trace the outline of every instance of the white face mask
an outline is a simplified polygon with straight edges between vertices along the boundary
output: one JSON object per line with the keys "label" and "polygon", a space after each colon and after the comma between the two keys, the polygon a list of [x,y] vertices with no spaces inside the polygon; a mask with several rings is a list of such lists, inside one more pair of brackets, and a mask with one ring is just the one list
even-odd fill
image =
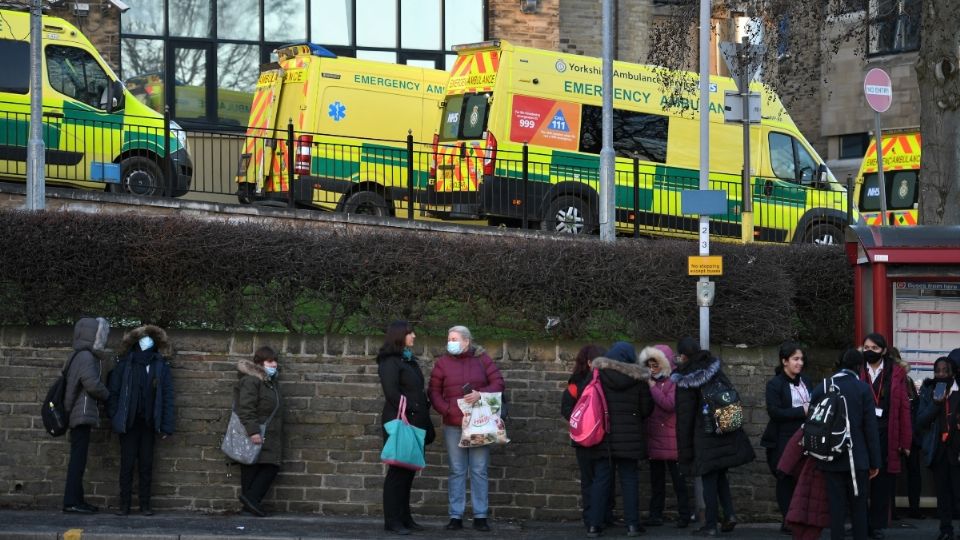
{"label": "white face mask", "polygon": [[139,341],[139,345],[142,351],[145,351],[149,349],[154,346],[154,340],[149,336],[143,336]]}
{"label": "white face mask", "polygon": [[462,351],[462,343],[454,341],[449,341],[447,344],[447,350],[449,354],[455,355],[459,355]]}

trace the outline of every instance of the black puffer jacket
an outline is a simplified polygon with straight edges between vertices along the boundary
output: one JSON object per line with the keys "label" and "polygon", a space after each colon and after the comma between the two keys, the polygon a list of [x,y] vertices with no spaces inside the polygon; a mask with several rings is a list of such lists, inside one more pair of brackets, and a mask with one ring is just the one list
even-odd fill
{"label": "black puffer jacket", "polygon": [[700,388],[716,377],[730,384],[721,369],[720,359],[712,357],[709,351],[704,350],[699,352],[684,364],[678,366],[671,378],[677,386],[676,397],[678,460],[682,472],[689,476],[699,476],[715,471],[734,467],[754,461],[755,454],[752,446],[746,434],[742,429],[735,432],[721,435],[705,433],[702,413],[702,402]]}
{"label": "black puffer jacket", "polygon": [[[425,444],[430,444],[435,438],[435,430],[430,415],[430,406],[425,389],[425,378],[415,356],[405,360],[400,353],[390,352],[382,352],[377,356],[378,366],[378,372],[385,399],[381,414],[381,425],[397,418],[401,395],[407,399],[406,416],[409,423],[426,431]],[[385,441],[387,436],[384,431],[382,434]]]}
{"label": "black puffer jacket", "polygon": [[600,444],[590,449],[595,458],[608,457],[631,459],[646,459],[646,443],[644,435],[644,419],[653,412],[653,400],[647,382],[651,374],[648,368],[641,365],[623,362],[604,357],[593,359],[592,367],[599,370],[601,384],[603,388],[610,420],[610,430]]}

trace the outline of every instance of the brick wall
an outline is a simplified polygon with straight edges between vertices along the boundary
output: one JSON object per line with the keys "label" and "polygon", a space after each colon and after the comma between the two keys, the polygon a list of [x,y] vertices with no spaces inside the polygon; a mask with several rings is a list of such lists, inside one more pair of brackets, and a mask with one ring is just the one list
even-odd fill
{"label": "brick wall", "polygon": [[119,11],[108,0],[87,0],[83,2],[89,5],[89,14],[85,17],[76,17],[73,12],[74,2],[65,2],[62,7],[50,9],[48,14],[61,17],[75,25],[91,42],[95,48],[115,72],[120,72],[120,45],[119,41],[120,19]]}
{"label": "brick wall", "polygon": [[526,46],[550,50],[557,50],[559,41],[559,20],[560,0],[540,0],[538,10],[533,13],[521,13],[520,3],[516,0],[490,0],[488,4],[489,8],[488,18],[490,39],[505,39],[517,45]]}
{"label": "brick wall", "polygon": [[[598,57],[602,56],[602,2],[598,0],[564,0],[560,7],[559,16],[559,51]],[[616,2],[617,23],[614,59],[635,63],[645,63],[650,42],[649,26],[653,18],[652,1],[624,1]]]}
{"label": "brick wall", "polygon": [[[240,468],[229,464],[219,451],[220,436],[228,418],[237,359],[250,357],[255,347],[269,343],[282,351],[282,391],[286,402],[285,462],[266,506],[280,512],[379,515],[384,467],[379,463],[381,394],[373,360],[379,337],[324,337],[188,331],[170,331],[177,352],[172,361],[177,403],[177,433],[170,439],[157,442],[153,501],[156,508],[207,511],[236,511]],[[506,377],[512,415],[507,426],[512,443],[493,448],[490,472],[490,499],[493,516],[500,519],[576,519],[579,488],[575,458],[558,411],[559,398],[578,345],[568,343],[485,343]],[[68,438],[50,438],[43,430],[38,411],[39,401],[69,354],[72,328],[0,328],[0,448],[0,507],[56,508],[61,502],[68,452]],[[756,445],[766,421],[762,394],[776,355],[772,349],[721,349],[728,372],[745,397],[749,434]],[[739,517],[777,519],[772,478],[757,447],[758,461],[732,471],[731,480]],[[117,505],[118,440],[103,427],[94,431],[86,477],[88,501],[101,506]],[[442,446],[435,443],[427,451],[428,468],[415,480],[412,503],[419,514],[446,516],[446,469]],[[417,345],[427,375],[442,342],[421,338]],[[646,508],[648,492],[646,466],[642,467],[641,504]],[[122,332],[114,329],[109,345],[116,348]]]}

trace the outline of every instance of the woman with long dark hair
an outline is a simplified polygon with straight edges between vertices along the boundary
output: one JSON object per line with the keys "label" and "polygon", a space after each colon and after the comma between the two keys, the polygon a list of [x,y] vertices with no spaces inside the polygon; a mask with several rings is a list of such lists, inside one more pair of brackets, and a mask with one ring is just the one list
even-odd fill
{"label": "woman with long dark hair", "polygon": [[[771,472],[776,478],[776,496],[779,509],[785,520],[796,483],[796,478],[777,470],[777,465],[790,439],[804,422],[810,402],[811,383],[802,373],[806,360],[804,351],[797,342],[785,342],[779,346],[778,362],[774,376],[766,384],[766,405],[769,421],[761,439],[761,444],[766,450],[767,463]],[[781,524],[781,533],[790,534],[790,530],[785,521]]]}
{"label": "woman with long dark hair", "polygon": [[[401,397],[405,397],[407,421],[412,425],[426,430],[425,444],[429,444],[435,439],[435,432],[429,413],[429,404],[425,390],[425,378],[413,352],[416,335],[412,326],[407,321],[394,321],[387,329],[383,344],[377,356],[378,372],[385,400],[381,415],[382,425],[398,417]],[[385,478],[383,492],[383,503],[385,530],[406,536],[412,531],[424,530],[412,518],[410,506],[410,494],[416,470],[390,465]],[[383,435],[385,441],[388,436],[384,430]]]}
{"label": "woman with long dark hair", "polygon": [[[604,355],[605,351],[602,347],[595,345],[586,345],[580,349],[575,359],[573,370],[562,395],[561,402],[561,415],[568,421],[584,388],[590,381],[592,377],[592,361]],[[580,474],[582,505],[582,519],[586,525],[590,506],[590,491],[593,478],[592,455],[588,450],[571,441],[571,445],[574,446]],[[610,504],[605,515],[605,520],[608,525],[612,525],[614,521],[612,510],[614,497],[609,496]]]}

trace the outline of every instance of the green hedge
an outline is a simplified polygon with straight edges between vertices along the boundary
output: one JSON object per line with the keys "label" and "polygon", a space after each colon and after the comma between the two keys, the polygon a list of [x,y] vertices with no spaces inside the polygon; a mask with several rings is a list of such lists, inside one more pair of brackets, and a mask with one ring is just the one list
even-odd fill
{"label": "green hedge", "polygon": [[[566,240],[460,235],[382,228],[322,229],[223,223],[184,218],[157,218],[70,213],[2,211],[0,215],[0,324],[56,324],[93,314],[125,322],[149,322],[171,327],[292,331],[306,333],[379,333],[389,320],[402,317],[416,322],[422,332],[442,335],[451,324],[471,325],[480,339],[560,337],[582,339],[670,339],[697,332],[699,312],[695,304],[695,278],[687,277],[687,256],[694,253],[694,244],[685,241],[623,239],[610,246],[595,239]],[[714,244],[714,253],[723,255],[725,275],[717,280],[717,301],[711,312],[713,342],[767,344],[798,338],[815,345],[837,346],[851,339],[852,277],[841,249],[825,247]],[[558,317],[561,323],[547,332],[547,317]]]}

